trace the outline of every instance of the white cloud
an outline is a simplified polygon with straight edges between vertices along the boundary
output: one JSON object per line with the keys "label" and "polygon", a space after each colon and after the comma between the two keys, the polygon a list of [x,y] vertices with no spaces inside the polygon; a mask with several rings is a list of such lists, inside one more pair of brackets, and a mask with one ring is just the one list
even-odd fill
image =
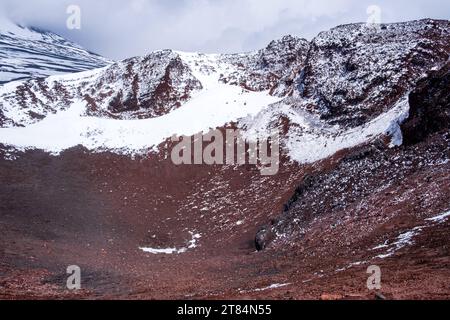
{"label": "white cloud", "polygon": [[[271,40],[288,33],[311,38],[319,32],[343,23],[360,22],[368,20],[366,10],[369,5],[376,4],[382,8],[382,20],[386,22],[402,21],[428,17],[446,19],[450,19],[450,0],[420,0],[416,1],[400,0],[396,1],[384,0],[235,0],[61,0],[0,0],[0,9],[14,20],[26,24],[50,29],[80,43],[89,49],[115,59],[144,54],[155,49],[168,48],[191,51],[220,52],[231,52],[252,50],[263,47]],[[67,30],[66,25],[66,7],[71,4],[80,5],[82,12],[82,30]]]}

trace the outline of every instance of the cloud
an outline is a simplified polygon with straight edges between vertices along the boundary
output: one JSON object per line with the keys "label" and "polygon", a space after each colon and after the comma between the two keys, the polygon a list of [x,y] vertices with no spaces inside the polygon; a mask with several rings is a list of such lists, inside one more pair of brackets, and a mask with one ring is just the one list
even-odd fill
{"label": "cloud", "polygon": [[[450,19],[450,0],[420,0],[416,1],[400,0],[396,1],[384,0],[377,1],[369,0],[203,0],[18,0],[0,0],[0,10],[16,22],[49,29],[81,44],[87,48],[111,58],[118,59],[144,54],[157,49],[170,48],[188,51],[219,52],[236,52],[254,50],[265,46],[269,42],[286,34],[293,34],[310,39],[320,32],[340,24],[366,21],[368,17],[366,11],[368,6],[374,4],[381,8],[381,17],[383,22],[404,21],[428,17],[446,19]],[[70,30],[66,28],[66,10],[68,5],[78,5],[81,9],[82,30]]]}

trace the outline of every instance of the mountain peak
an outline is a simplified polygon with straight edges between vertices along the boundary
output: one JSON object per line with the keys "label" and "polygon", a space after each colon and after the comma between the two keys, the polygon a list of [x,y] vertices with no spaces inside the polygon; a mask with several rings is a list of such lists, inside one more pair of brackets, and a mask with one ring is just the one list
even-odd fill
{"label": "mountain peak", "polygon": [[0,22],[0,85],[12,81],[46,77],[51,75],[78,72],[106,66],[112,61],[90,52],[57,34],[40,28],[25,26],[15,23],[8,19],[2,18]]}

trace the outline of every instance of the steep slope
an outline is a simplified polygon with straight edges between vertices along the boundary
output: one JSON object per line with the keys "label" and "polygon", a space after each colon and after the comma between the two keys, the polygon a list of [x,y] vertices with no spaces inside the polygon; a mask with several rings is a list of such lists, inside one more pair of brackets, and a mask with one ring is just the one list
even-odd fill
{"label": "steep slope", "polygon": [[163,115],[180,106],[184,102],[189,99],[192,92],[201,89],[201,84],[192,74],[188,66],[180,60],[179,55],[169,50],[152,53],[144,57],[136,57],[112,64],[111,66],[80,73],[58,76],[52,76],[46,79],[31,80],[11,83],[0,88],[0,108],[6,117],[2,126],[22,126],[42,120],[46,115],[65,110],[78,103],[83,104],[83,110],[86,115],[96,116],[100,118],[123,119],[129,119],[150,118]]}
{"label": "steep slope", "polygon": [[293,89],[293,83],[296,76],[304,66],[309,48],[309,43],[307,40],[291,36],[286,36],[278,40],[273,41],[265,48],[253,53],[245,54],[223,55],[222,59],[229,62],[235,66],[236,70],[221,77],[221,81],[231,84],[239,85],[246,89],[254,91],[259,91],[270,90],[270,94],[282,97],[291,93]]}
{"label": "steep slope", "polygon": [[404,144],[409,145],[422,141],[431,134],[437,132],[450,129],[450,61],[445,66],[439,70],[430,73],[430,75],[420,81],[409,97],[410,105],[410,113],[408,121],[404,123],[401,127],[404,137]]}
{"label": "steep slope", "polygon": [[84,71],[105,66],[111,63],[111,61],[93,53],[87,51],[80,46],[54,33],[34,28],[28,28],[19,26],[5,19],[0,19],[0,85],[15,80],[22,80],[32,78],[43,78],[51,75],[62,74]]}
{"label": "steep slope", "polygon": [[[311,272],[307,279],[302,281],[301,295],[309,295],[326,299],[362,299],[370,297],[362,277],[368,266],[375,265],[382,269],[382,291],[388,299],[437,299],[448,298],[448,267],[450,260],[449,242],[450,206],[449,200],[450,188],[450,144],[449,63],[441,69],[432,72],[415,86],[408,99],[410,107],[409,116],[401,126],[404,136],[404,145],[393,149],[386,147],[386,142],[380,139],[368,145],[355,148],[315,165],[315,169],[305,175],[292,196],[285,204],[281,214],[259,230],[255,237],[256,249],[267,251],[267,255],[291,257],[283,260],[286,270],[291,269],[290,281],[299,275],[299,270],[304,274]],[[286,293],[287,289],[277,293],[277,297]],[[291,287],[288,291],[297,290]]]}
{"label": "steep slope", "polygon": [[[92,72],[18,83],[2,88],[0,94],[0,117],[3,127],[22,126],[39,122],[49,114],[57,113],[54,119],[83,116],[67,147],[82,144],[92,149],[125,149],[131,132],[135,141],[148,141],[133,148],[137,152],[154,147],[173,134],[188,135],[249,116],[239,121],[240,125],[250,139],[266,134],[276,127],[283,133],[283,144],[290,158],[301,163],[319,161],[342,149],[354,147],[380,135],[389,136],[391,146],[402,144],[402,139],[398,124],[407,116],[409,106],[406,102],[406,95],[414,83],[429,71],[440,66],[448,60],[450,50],[448,21],[425,20],[396,24],[382,25],[378,31],[359,24],[339,27],[320,34],[309,46],[304,40],[288,36],[273,42],[267,48],[249,54],[221,55],[189,54],[168,50],[155,52],[141,58],[132,58]],[[153,131],[152,126],[159,127],[161,119],[152,122],[146,121],[168,115],[179,109],[184,118],[201,109],[201,119],[216,119],[208,125],[207,121],[178,131],[180,121],[173,121],[174,127],[166,126],[162,133],[158,128]],[[45,127],[51,136],[62,136],[50,120],[47,127],[44,123],[27,130],[23,130],[18,141],[16,131],[3,131],[3,142],[24,147],[33,147],[34,143],[23,138]],[[127,120],[146,119],[141,122],[104,123],[105,118]],[[324,108],[324,97],[329,97],[336,107]],[[103,143],[112,140],[111,136],[118,137],[119,143]],[[350,62],[359,68],[344,69]],[[351,90],[344,96],[339,94],[338,90]],[[224,116],[213,117],[216,112]]]}
{"label": "steep slope", "polygon": [[[106,68],[72,75],[51,77],[41,81],[34,80],[23,83],[12,83],[0,88],[0,96],[4,98],[0,103],[4,116],[4,127],[0,129],[2,142],[21,148],[38,148],[57,153],[80,144],[94,151],[113,150],[119,153],[134,154],[146,153],[174,135],[193,135],[199,132],[215,128],[248,115],[255,115],[264,107],[281,99],[270,95],[268,91],[256,92],[243,89],[238,86],[225,84],[220,81],[220,76],[235,67],[221,61],[219,55],[212,55],[181,53],[168,50],[153,53],[143,58],[135,58],[118,63]],[[139,109],[135,112],[124,109],[114,114],[110,108],[112,103],[122,106],[126,105],[134,108],[133,99],[150,101],[147,110],[138,102]],[[46,93],[47,87],[53,93]],[[160,103],[162,110],[156,108]]]}
{"label": "steep slope", "polygon": [[292,95],[273,107],[264,109],[257,117],[241,122],[250,135],[265,134],[276,128],[283,132],[285,139],[284,144],[291,158],[301,163],[311,163],[328,157],[340,150],[354,147],[380,136],[386,136],[390,146],[402,145],[402,135],[399,125],[408,115],[409,109],[407,95],[417,82],[431,71],[441,68],[450,58],[450,21],[422,20],[395,24],[381,25],[379,30],[369,28],[363,24],[357,24],[341,26],[322,33],[312,41],[305,65],[295,80],[296,88]]}
{"label": "steep slope", "polygon": [[[347,225],[349,220],[369,212],[374,221],[363,230],[366,234],[351,233],[352,241],[357,240],[356,236],[369,236],[373,229],[391,219],[399,219],[400,214],[411,215],[422,219],[449,209],[448,197],[449,187],[447,179],[450,157],[450,102],[448,98],[450,86],[450,65],[448,62],[444,67],[421,80],[409,96],[410,112],[408,117],[401,127],[405,135],[405,145],[395,149],[387,149],[384,142],[380,140],[365,147],[358,148],[348,154],[336,167],[332,167],[325,172],[307,176],[284,208],[285,212],[270,225],[263,228],[256,237],[257,248],[262,249],[269,245],[280,246],[304,242],[304,238],[311,234],[311,227],[318,224],[321,220],[333,221],[331,229],[338,228],[339,225]],[[408,193],[409,197],[402,196],[405,192],[404,181],[412,180]],[[383,202],[367,202],[367,198],[382,199]],[[427,186],[434,190],[432,194],[426,190]],[[416,181],[420,177],[427,177],[421,182]],[[406,211],[399,214],[396,210]],[[395,229],[395,223],[390,226]]]}
{"label": "steep slope", "polygon": [[450,47],[450,21],[425,20],[391,24],[383,24],[378,27],[369,27],[364,24],[355,24],[340,26],[320,34],[312,41],[306,65],[297,79],[297,90],[296,95],[302,98],[296,105],[301,108],[313,111],[330,124],[342,124],[353,127],[361,125],[387,111],[393,104],[404,96],[424,73],[434,68],[438,68],[449,59]]}

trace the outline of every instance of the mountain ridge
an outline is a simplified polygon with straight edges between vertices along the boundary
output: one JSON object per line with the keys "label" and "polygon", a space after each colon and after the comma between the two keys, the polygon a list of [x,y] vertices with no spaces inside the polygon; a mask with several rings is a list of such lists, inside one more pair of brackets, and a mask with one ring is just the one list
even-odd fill
{"label": "mountain ridge", "polygon": [[111,63],[112,61],[86,50],[79,45],[60,36],[53,32],[38,28],[21,26],[12,22],[7,19],[1,19],[0,24],[0,85],[13,81],[30,79],[31,78],[44,78],[53,75],[84,71],[105,66]]}
{"label": "mountain ridge", "polygon": [[[447,61],[450,48],[449,21],[426,20],[382,25],[376,30],[361,24],[341,26],[321,33],[309,43],[304,39],[288,36],[272,42],[264,49],[244,54],[214,54],[184,53],[171,50],[159,50],[142,57],[136,57],[117,62],[107,67],[73,75],[51,77],[45,80],[31,80],[0,88],[0,126],[5,127],[26,126],[41,122],[47,115],[65,111],[71,104],[84,104],[81,115],[101,119],[135,120],[158,119],[193,103],[213,86],[226,90],[234,88],[234,97],[216,99],[217,106],[204,106],[215,112],[241,99],[243,104],[238,116],[224,116],[222,125],[242,118],[244,131],[264,133],[273,129],[274,121],[286,120],[284,127],[288,129],[285,145],[292,150],[297,149],[297,137],[307,137],[308,141],[323,139],[324,147],[337,136],[342,137],[342,146],[351,146],[355,143],[346,138],[351,131],[372,124],[374,129],[368,131],[367,136],[380,134],[399,135],[395,123],[402,115],[385,116],[404,99],[409,89],[427,72],[440,66]],[[247,105],[246,99],[252,99],[266,94],[268,101],[277,102],[279,107],[259,103]],[[246,109],[259,108],[257,117],[267,122],[261,123],[246,118]],[[392,125],[388,122],[381,127],[375,124],[379,121],[394,121]],[[171,133],[185,134],[189,132],[175,130]],[[303,158],[291,152],[293,159]],[[323,101],[328,101],[329,107],[324,108]],[[311,151],[318,153],[319,144]],[[438,45],[430,47],[430,40]],[[204,126],[196,130],[202,131],[208,128]]]}

